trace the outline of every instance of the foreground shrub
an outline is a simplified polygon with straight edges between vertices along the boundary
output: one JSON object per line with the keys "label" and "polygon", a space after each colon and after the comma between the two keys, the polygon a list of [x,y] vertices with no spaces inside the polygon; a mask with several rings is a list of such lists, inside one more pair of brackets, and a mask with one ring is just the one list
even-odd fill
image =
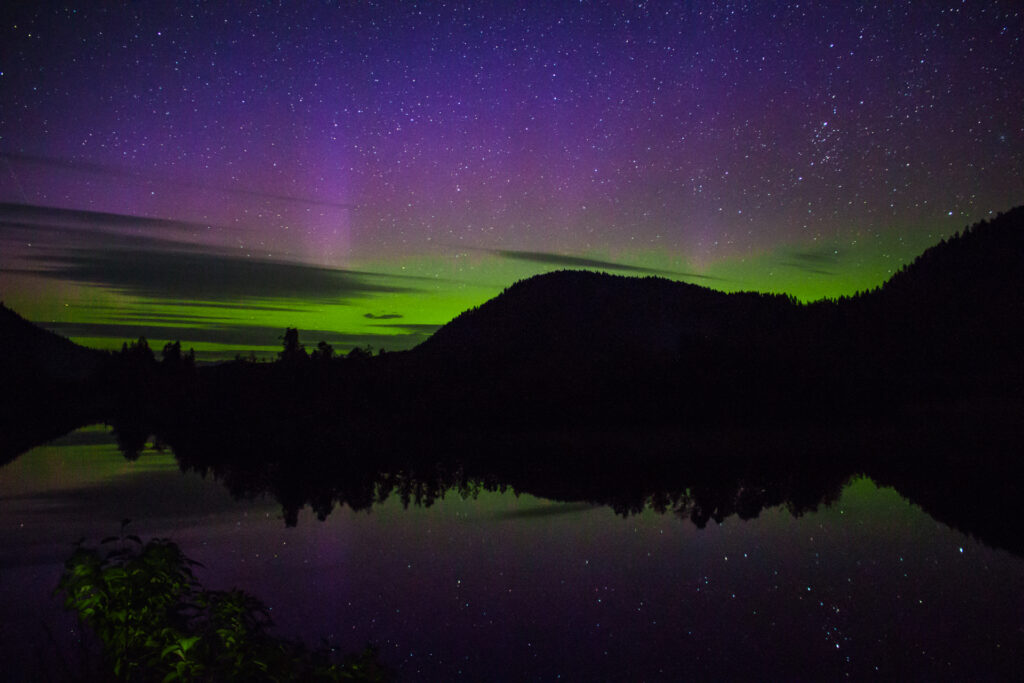
{"label": "foreground shrub", "polygon": [[173,541],[155,538],[144,544],[137,536],[122,533],[120,537],[105,538],[97,549],[79,545],[67,561],[57,590],[64,595],[65,603],[99,639],[103,671],[100,677],[126,681],[378,681],[387,678],[373,648],[335,663],[326,650],[310,650],[298,642],[276,637],[267,632],[272,623],[264,603],[240,590],[213,591],[202,588],[191,569],[199,564],[189,559]]}

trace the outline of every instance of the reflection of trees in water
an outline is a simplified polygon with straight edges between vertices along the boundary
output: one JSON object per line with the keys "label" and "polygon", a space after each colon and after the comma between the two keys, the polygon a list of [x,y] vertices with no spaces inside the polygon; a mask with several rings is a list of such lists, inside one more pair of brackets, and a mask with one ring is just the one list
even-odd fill
{"label": "reflection of trees in water", "polygon": [[[218,479],[235,497],[246,499],[269,495],[281,504],[286,524],[296,525],[299,511],[307,505],[321,521],[339,506],[361,511],[395,498],[404,506],[428,507],[449,495],[475,499],[482,491],[527,493],[550,500],[605,505],[624,517],[649,510],[689,519],[698,527],[736,515],[745,520],[757,517],[764,508],[783,506],[796,516],[836,500],[854,470],[837,458],[811,458],[798,467],[780,466],[779,459],[754,452],[740,456],[704,451],[696,458],[662,443],[651,452],[639,452],[629,436],[620,434],[618,444],[608,441],[608,435],[580,434],[516,439],[507,435],[489,434],[453,439],[438,433],[424,433],[370,444],[343,440],[327,441],[323,431],[304,432],[282,425],[270,429],[266,424],[232,432],[224,428],[203,438],[194,432],[166,433],[160,438],[172,447],[182,469]],[[119,433],[133,431],[120,426]]]}
{"label": "reflection of trees in water", "polygon": [[[215,477],[237,498],[273,497],[282,507],[285,523],[293,526],[306,505],[322,521],[339,506],[361,511],[395,498],[404,506],[429,506],[451,494],[470,499],[483,491],[516,491],[555,501],[607,506],[623,517],[649,510],[687,519],[700,528],[734,515],[743,520],[755,518],[766,508],[783,507],[796,517],[836,501],[852,476],[865,474],[881,485],[890,485],[936,519],[995,546],[1024,555],[1024,529],[1013,514],[1022,467],[1013,455],[1016,431],[984,418],[938,421],[930,417],[912,424],[867,423],[841,428],[707,432],[701,434],[587,431],[508,434],[484,430],[475,435],[425,429],[351,434],[337,428],[314,429],[293,419],[254,422],[222,420],[218,429],[176,429],[160,433],[160,440],[172,448],[182,469]],[[127,458],[138,452],[145,426],[118,423],[115,427]]]}
{"label": "reflection of trees in water", "polygon": [[[753,483],[742,481],[728,483],[724,486],[696,490],[692,495],[685,495],[674,506],[672,510],[677,516],[686,516],[699,528],[704,528],[710,519],[720,524],[726,518],[735,515],[744,520],[756,518],[763,509],[780,506],[785,507],[795,518],[817,510],[820,505],[829,505],[837,500],[850,477],[839,475],[826,480],[817,481],[813,490],[809,487],[810,482],[802,482],[797,489],[786,486],[789,482]],[[653,498],[651,508],[659,512],[668,511],[659,507]]]}
{"label": "reflection of trees in water", "polygon": [[[699,526],[734,514],[748,519],[768,505],[784,505],[797,515],[833,498],[852,472],[894,483],[936,517],[1015,549],[1024,549],[1024,536],[1002,511],[1014,508],[1023,465],[1014,458],[1024,430],[1020,341],[1024,336],[1024,206],[930,249],[878,291],[801,307],[785,297],[743,293],[727,294],[668,280],[565,271],[522,280],[491,301],[462,314],[413,351],[374,355],[368,347],[340,356],[324,341],[308,353],[295,328],[286,329],[276,363],[237,362],[198,368],[177,342],[165,345],[159,364],[144,337],[102,360],[42,332],[0,306],[0,325],[21,341],[0,355],[0,364],[23,390],[0,392],[0,403],[36,435],[49,434],[50,411],[116,420],[118,439],[127,457],[136,457],[147,433],[159,433],[172,445],[183,468],[214,474],[238,496],[273,495],[291,524],[305,504],[324,518],[339,504],[362,510],[394,494],[409,503],[428,504],[452,489],[467,490],[477,481],[557,500],[597,502],[626,515],[648,507],[689,517]],[[42,382],[23,350],[45,340],[67,363],[100,366],[83,385]],[[0,430],[0,463],[27,442]],[[647,429],[677,431],[672,443],[651,443]],[[606,442],[601,429],[632,431],[630,437]],[[530,434],[548,428],[550,438]]]}

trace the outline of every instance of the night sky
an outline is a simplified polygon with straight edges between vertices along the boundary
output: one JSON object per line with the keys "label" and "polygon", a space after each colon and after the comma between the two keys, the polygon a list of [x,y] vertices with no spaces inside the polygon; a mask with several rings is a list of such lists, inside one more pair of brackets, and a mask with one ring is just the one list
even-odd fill
{"label": "night sky", "polygon": [[270,355],[285,326],[299,326],[305,341],[406,349],[465,308],[482,303],[519,278],[562,267],[588,267],[623,274],[653,274],[721,289],[787,292],[807,301],[870,289],[938,239],[1024,201],[1024,14],[1017,2],[783,3],[779,2],[287,3],[64,3],[6,3],[0,52],[0,299],[26,316],[88,345],[110,347],[143,333],[153,341],[180,339],[209,359],[247,351]]}

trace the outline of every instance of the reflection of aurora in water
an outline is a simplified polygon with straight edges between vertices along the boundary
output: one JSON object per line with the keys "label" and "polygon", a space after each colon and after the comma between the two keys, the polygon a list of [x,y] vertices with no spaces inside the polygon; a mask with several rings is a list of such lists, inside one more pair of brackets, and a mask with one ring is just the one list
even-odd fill
{"label": "reflection of aurora in water", "polygon": [[131,464],[123,459],[104,430],[93,428],[29,452],[0,470],[0,513],[5,521],[0,561],[8,619],[2,624],[4,649],[33,648],[45,620],[63,643],[72,639],[48,595],[74,539],[107,536],[125,516],[142,536],[171,536],[205,566],[199,577],[210,587],[242,586],[268,603],[281,629],[314,642],[325,636],[348,650],[376,640],[385,658],[409,678],[452,679],[461,671],[467,678],[677,678],[688,675],[737,678],[759,669],[774,678],[829,678],[839,674],[929,678],[1010,674],[1022,649],[1019,597],[1024,586],[1024,561],[1003,551],[993,550],[937,522],[894,492],[862,477],[850,481],[835,502],[795,517],[782,507],[768,507],[747,522],[734,515],[700,529],[685,520],[649,509],[622,518],[609,508],[481,489],[466,499],[451,489],[428,506],[403,506],[397,491],[367,513],[336,509],[321,523],[306,507],[292,529],[283,524],[277,502],[233,500],[220,483],[176,471],[173,454],[148,451]]}

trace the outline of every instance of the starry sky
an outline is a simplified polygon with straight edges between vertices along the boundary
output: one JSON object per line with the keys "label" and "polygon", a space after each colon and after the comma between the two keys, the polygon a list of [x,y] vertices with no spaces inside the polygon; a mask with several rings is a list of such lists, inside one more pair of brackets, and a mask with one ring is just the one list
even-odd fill
{"label": "starry sky", "polygon": [[786,292],[808,301],[873,288],[931,244],[976,221],[1024,202],[1024,11],[1016,2],[517,2],[57,3],[44,1],[6,5],[0,35],[0,298],[27,317],[90,346],[113,347],[142,333],[155,342],[179,338],[206,358],[273,353],[284,326],[299,326],[304,342],[410,348],[456,314],[495,295],[517,279],[564,267],[667,277],[719,289]]}

